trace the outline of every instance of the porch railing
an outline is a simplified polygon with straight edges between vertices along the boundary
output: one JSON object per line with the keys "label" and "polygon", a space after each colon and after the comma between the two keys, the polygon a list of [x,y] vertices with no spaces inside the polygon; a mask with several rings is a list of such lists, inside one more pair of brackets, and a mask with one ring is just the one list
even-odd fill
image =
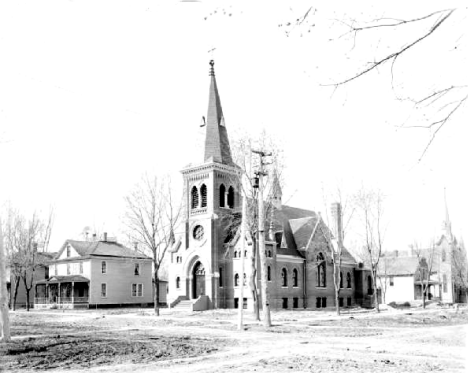
{"label": "porch railing", "polygon": [[56,297],[55,299],[46,297],[35,297],[34,301],[36,305],[37,304],[64,304],[68,303],[77,304],[88,303],[89,301],[89,297]]}

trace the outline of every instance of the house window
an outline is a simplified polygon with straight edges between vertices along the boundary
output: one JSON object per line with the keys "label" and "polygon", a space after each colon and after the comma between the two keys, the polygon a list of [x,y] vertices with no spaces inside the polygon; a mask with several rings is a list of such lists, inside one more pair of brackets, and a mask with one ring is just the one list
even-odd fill
{"label": "house window", "polygon": [[268,252],[268,257],[272,258],[270,257],[272,257],[272,252],[270,249]]}
{"label": "house window", "polygon": [[444,248],[442,251],[442,256],[441,254],[442,258],[442,262],[445,262],[446,260],[446,252]]}
{"label": "house window", "polygon": [[283,309],[287,309],[288,307],[288,298],[282,298],[282,307]]}
{"label": "house window", "polygon": [[283,268],[281,272],[282,281],[282,285],[283,287],[287,287],[287,272],[286,268]]}
{"label": "house window", "polygon": [[107,298],[107,285],[106,283],[102,283],[101,286],[101,297],[105,298],[106,296]]}
{"label": "house window", "polygon": [[219,268],[219,287],[223,287],[223,269],[221,268]]}
{"label": "house window", "polygon": [[247,250],[245,250],[244,252],[244,256],[246,259],[247,255]]}
{"label": "house window", "polygon": [[191,204],[191,208],[194,209],[198,207],[199,201],[199,197],[197,188],[194,185],[191,191],[191,197],[192,199]]}
{"label": "house window", "polygon": [[347,299],[347,307],[351,307],[352,303],[352,299],[353,298],[349,297]]}
{"label": "house window", "polygon": [[391,276],[389,278],[389,284],[390,286],[394,286],[394,278],[395,277]]}
{"label": "house window", "polygon": [[227,202],[229,208],[234,208],[234,188],[231,186],[230,186],[228,191]]}
{"label": "house window", "polygon": [[67,244],[66,251],[66,256],[69,257],[71,256],[71,247],[68,245]]}
{"label": "house window", "polygon": [[294,268],[292,277],[293,281],[293,287],[298,287],[298,272],[296,268],[295,270]]}
{"label": "house window", "polygon": [[49,267],[45,267],[45,269],[44,278],[47,279],[49,278]]}
{"label": "house window", "polygon": [[247,281],[247,277],[245,272],[243,275],[243,285],[246,286]]}
{"label": "house window", "polygon": [[176,289],[180,289],[180,277],[177,277],[176,280]]}
{"label": "house window", "polygon": [[205,184],[203,184],[200,189],[201,199],[201,207],[206,207],[207,205],[207,188]]}
{"label": "house window", "polygon": [[243,309],[247,309],[248,305],[248,303],[247,298],[243,298]]}
{"label": "house window", "polygon": [[317,264],[317,286],[320,287],[326,287],[326,265],[324,255],[321,253],[319,253],[316,258]]}
{"label": "house window", "polygon": [[372,277],[369,275],[367,280],[368,284],[368,295],[372,295],[373,293],[372,281]]}
{"label": "house window", "polygon": [[445,273],[443,276],[443,292],[446,293],[447,293],[448,289],[447,282],[447,276]]}
{"label": "house window", "polygon": [[237,251],[234,251],[234,258],[237,258]]}
{"label": "house window", "polygon": [[83,274],[83,262],[80,262],[79,265],[79,273],[82,274]]}
{"label": "house window", "polygon": [[237,286],[235,287],[239,286],[239,275],[237,272],[234,277],[234,286]]}
{"label": "house window", "polygon": [[101,264],[101,272],[102,274],[106,274],[107,272],[107,265],[106,261],[102,261]]}
{"label": "house window", "polygon": [[140,265],[139,263],[135,263],[134,268],[134,274],[135,276],[139,276],[140,274]]}
{"label": "house window", "polygon": [[299,307],[299,298],[295,297],[293,299],[293,307],[294,309]]}
{"label": "house window", "polygon": [[271,281],[271,268],[269,265],[267,268],[267,281]]}
{"label": "house window", "polygon": [[67,263],[67,275],[70,275],[71,273],[71,267],[70,263]]}
{"label": "house window", "polygon": [[345,287],[343,285],[343,274],[344,273],[340,272],[340,288],[341,288]]}
{"label": "house window", "polygon": [[225,207],[225,201],[226,189],[224,185],[225,184],[221,184],[219,190],[219,207]]}
{"label": "house window", "polygon": [[143,295],[143,284],[139,283],[141,284],[132,284],[132,297],[142,297]]}
{"label": "house window", "polygon": [[344,298],[340,297],[339,298],[339,307],[344,307]]}
{"label": "house window", "polygon": [[350,272],[347,272],[346,278],[347,284],[347,288],[351,288],[352,287],[351,282],[351,276]]}
{"label": "house window", "polygon": [[234,298],[234,308],[237,309],[239,308],[239,298]]}

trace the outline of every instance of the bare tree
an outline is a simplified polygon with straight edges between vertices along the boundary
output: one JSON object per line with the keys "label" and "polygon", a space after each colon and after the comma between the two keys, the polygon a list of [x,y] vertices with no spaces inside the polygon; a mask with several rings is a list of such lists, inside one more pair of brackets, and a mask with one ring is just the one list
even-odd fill
{"label": "bare tree", "polygon": [[160,271],[167,250],[173,242],[174,238],[173,233],[179,220],[180,212],[180,205],[177,205],[173,197],[170,179],[167,177],[161,177],[144,175],[139,183],[136,185],[131,193],[125,197],[126,209],[124,220],[128,230],[128,234],[131,238],[132,242],[136,242],[141,250],[151,255],[153,262],[154,304],[154,309],[155,315],[159,316],[159,298],[160,300],[159,287]]}
{"label": "bare tree", "polygon": [[[354,82],[374,72],[380,71],[384,66],[388,66],[391,86],[397,100],[408,102],[411,107],[411,120],[398,125],[403,128],[421,128],[429,131],[429,139],[421,153],[419,160],[425,155],[436,136],[446,123],[453,119],[466,103],[468,98],[468,82],[462,73],[454,76],[450,68],[440,68],[441,62],[433,67],[438,70],[423,81],[419,78],[416,84],[411,85],[410,79],[401,72],[405,70],[414,69],[408,62],[404,68],[397,69],[398,65],[412,60],[413,64],[419,70],[422,65],[426,66],[433,58],[418,60],[427,56],[421,52],[430,42],[439,49],[431,49],[430,53],[439,57],[444,54],[447,62],[453,65],[465,59],[463,44],[467,12],[466,7],[428,11],[406,19],[396,14],[375,16],[370,14],[351,15],[344,15],[341,19],[334,18],[330,27],[329,42],[338,41],[350,44],[350,49],[346,54],[346,66],[357,62],[361,67],[351,67],[355,71],[342,79],[336,79],[327,85],[337,88]],[[300,29],[301,37],[304,30],[313,34],[316,23],[323,21],[320,9],[310,6],[305,10],[301,10],[295,21],[286,22],[284,29],[287,37]],[[444,43],[437,42],[437,37],[446,39]],[[357,61],[362,54],[366,56],[362,62]],[[335,30],[338,36],[332,36],[331,28]],[[375,42],[375,48],[368,47]]]}
{"label": "bare tree", "polygon": [[462,240],[459,245],[453,248],[451,252],[452,258],[451,257],[452,273],[452,279],[458,291],[462,292],[464,296],[465,300],[468,299],[468,261],[465,246]]}
{"label": "bare tree", "polygon": [[358,230],[362,238],[362,244],[365,255],[366,263],[370,266],[375,309],[379,312],[379,304],[377,294],[377,280],[379,261],[382,255],[385,232],[384,224],[383,220],[384,216],[384,196],[380,190],[369,190],[362,187],[355,197],[356,207],[356,213],[360,220]]}
{"label": "bare tree", "polygon": [[[259,272],[257,266],[258,260],[262,258],[259,247],[260,243],[259,214],[259,188],[260,178],[256,177],[256,172],[260,169],[259,157],[252,154],[252,149],[267,149],[272,152],[269,161],[270,165],[264,170],[268,177],[263,177],[262,185],[263,189],[263,222],[270,222],[274,208],[275,200],[281,192],[282,151],[280,147],[264,132],[255,140],[245,134],[233,143],[233,153],[236,164],[240,167],[240,171],[235,177],[234,183],[242,187],[242,195],[247,197],[246,216],[246,231],[248,235],[252,240],[252,253],[250,263],[250,269],[249,286],[254,303],[254,313],[256,320],[260,321],[260,308],[258,296],[258,274],[262,275],[262,271]],[[228,235],[232,237],[239,228],[242,218],[239,213],[226,215]],[[269,304],[269,295],[265,278],[265,288],[262,292],[262,301]],[[261,267],[266,266],[266,257],[260,263]],[[242,177],[244,177],[245,183],[241,182]]]}
{"label": "bare tree", "polygon": [[53,210],[51,209],[46,219],[43,219],[37,212],[33,212],[32,216],[28,219],[17,210],[10,207],[7,220],[6,229],[6,241],[11,271],[14,283],[13,304],[13,309],[16,309],[16,303],[20,281],[22,281],[26,292],[26,308],[28,312],[31,308],[30,295],[31,290],[34,285],[34,275],[36,270],[39,265],[45,265],[39,260],[38,262],[37,249],[40,244],[43,248],[47,249],[51,234],[53,225]]}
{"label": "bare tree", "polygon": [[430,284],[431,276],[435,262],[437,261],[437,252],[435,242],[433,239],[428,249],[423,249],[419,243],[415,242],[412,246],[412,251],[416,256],[418,260],[418,265],[415,277],[421,288],[421,292],[422,302],[423,308],[426,308],[426,300],[429,295]]}
{"label": "bare tree", "polygon": [[0,308],[1,318],[0,341],[4,342],[8,342],[11,340],[10,329],[9,311],[8,302],[8,293],[6,283],[7,272],[6,269],[6,257],[4,249],[4,245],[2,223],[0,218]]}

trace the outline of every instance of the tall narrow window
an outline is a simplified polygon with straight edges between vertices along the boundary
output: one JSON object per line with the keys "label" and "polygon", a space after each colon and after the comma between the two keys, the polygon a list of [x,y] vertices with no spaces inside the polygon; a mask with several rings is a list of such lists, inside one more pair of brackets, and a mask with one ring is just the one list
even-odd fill
{"label": "tall narrow window", "polygon": [[229,208],[234,208],[234,188],[231,186],[230,186],[228,191],[227,202]]}
{"label": "tall narrow window", "polygon": [[246,286],[247,282],[247,277],[245,272],[243,275],[243,285]]}
{"label": "tall narrow window", "polygon": [[106,283],[102,283],[101,286],[101,297],[105,297],[103,298],[107,297],[107,285]]}
{"label": "tall narrow window", "polygon": [[69,257],[71,256],[71,249],[70,245],[67,245],[66,250],[66,256]]}
{"label": "tall narrow window", "polygon": [[447,293],[448,289],[447,282],[447,276],[445,273],[443,276],[443,292],[446,293]]}
{"label": "tall narrow window", "polygon": [[297,269],[294,269],[293,272],[293,287],[298,287],[298,273]]}
{"label": "tall narrow window", "polygon": [[106,261],[102,261],[101,264],[101,273],[103,274],[107,273],[107,265]]}
{"label": "tall narrow window", "polygon": [[197,188],[194,186],[193,185],[191,192],[191,200],[192,198],[191,204],[191,208],[194,209],[198,207],[199,201],[199,197]]}
{"label": "tall narrow window", "polygon": [[344,273],[340,272],[340,288],[341,288],[345,287],[343,285],[343,274]]}
{"label": "tall narrow window", "polygon": [[201,207],[206,207],[207,205],[207,188],[205,184],[203,184],[200,189],[201,199]]}
{"label": "tall narrow window", "polygon": [[351,288],[352,287],[351,282],[351,276],[350,272],[347,272],[346,278],[347,284],[347,288]]}
{"label": "tall narrow window", "polygon": [[281,272],[282,281],[282,285],[283,287],[287,287],[287,272],[286,268],[283,268]]}
{"label": "tall narrow window", "polygon": [[319,253],[316,258],[317,262],[317,286],[320,287],[326,287],[326,265],[324,255],[321,253]]}
{"label": "tall narrow window", "polygon": [[267,280],[270,281],[271,281],[271,268],[269,265],[267,268]]}
{"label": "tall narrow window", "polygon": [[237,286],[235,287],[239,286],[239,275],[237,272],[234,277],[234,286]]}
{"label": "tall narrow window", "polygon": [[219,287],[223,287],[223,269],[221,268],[219,268]]}
{"label": "tall narrow window", "polygon": [[176,280],[176,289],[180,289],[180,277],[177,277]]}
{"label": "tall narrow window", "polygon": [[443,257],[441,259],[443,263],[444,262],[446,261],[446,252],[443,248],[442,252],[441,256]]}
{"label": "tall narrow window", "polygon": [[134,274],[135,276],[139,276],[140,274],[140,265],[139,263],[135,263],[134,268]]}
{"label": "tall narrow window", "polygon": [[367,280],[368,284],[368,295],[372,295],[373,293],[372,281],[372,277],[369,275]]}
{"label": "tall narrow window", "polygon": [[225,201],[226,189],[224,185],[225,184],[221,184],[219,190],[219,206],[221,207],[225,207]]}

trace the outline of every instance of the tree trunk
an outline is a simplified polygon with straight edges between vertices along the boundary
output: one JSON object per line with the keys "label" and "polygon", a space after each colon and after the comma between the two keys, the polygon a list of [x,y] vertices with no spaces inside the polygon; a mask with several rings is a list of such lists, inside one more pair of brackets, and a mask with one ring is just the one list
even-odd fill
{"label": "tree trunk", "polygon": [[17,310],[16,309],[16,303],[17,299],[18,291],[20,280],[20,276],[15,276],[15,283],[13,297],[13,311]]}
{"label": "tree trunk", "polygon": [[340,275],[340,267],[342,266],[337,266],[334,262],[334,280],[335,296],[336,315],[340,316],[340,307],[339,303],[340,287],[341,280]]}
{"label": "tree trunk", "polygon": [[377,286],[375,270],[372,270],[372,279],[374,303],[375,307],[377,312],[380,312],[379,305],[379,303],[377,291]]}
{"label": "tree trunk", "polygon": [[23,277],[23,281],[25,289],[26,295],[26,311],[29,312],[30,310],[30,293],[31,287],[28,287],[27,285],[27,281],[26,277]]}
{"label": "tree trunk", "polygon": [[9,316],[8,299],[10,297],[7,297],[8,293],[5,279],[6,277],[5,255],[4,251],[2,230],[1,229],[1,220],[0,222],[0,306],[1,320],[0,341],[7,342],[11,341]]}
{"label": "tree trunk", "polygon": [[160,315],[159,304],[159,282],[158,269],[155,262],[155,267],[153,279],[155,285],[154,286],[154,312],[156,316],[159,316]]}
{"label": "tree trunk", "polygon": [[256,321],[260,321],[260,317],[258,297],[257,286],[257,280],[256,282],[257,276],[256,264],[257,252],[257,245],[255,239],[253,239],[253,244],[251,260],[251,268],[250,283],[250,287],[252,292],[253,302],[253,311],[255,318]]}

